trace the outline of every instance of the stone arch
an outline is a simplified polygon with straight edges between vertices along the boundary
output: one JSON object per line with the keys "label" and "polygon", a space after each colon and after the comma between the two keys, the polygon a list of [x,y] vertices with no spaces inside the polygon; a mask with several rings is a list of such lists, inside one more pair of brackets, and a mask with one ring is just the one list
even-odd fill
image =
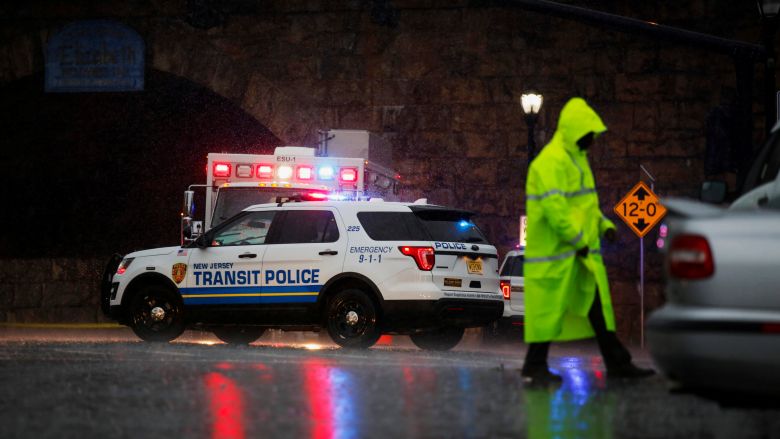
{"label": "stone arch", "polygon": [[[153,69],[180,76],[232,101],[266,127],[285,144],[312,144],[316,138],[316,130],[323,127],[322,121],[308,111],[300,111],[302,100],[279,88],[271,80],[256,72],[252,72],[246,61],[230,54],[229,48],[221,47],[204,36],[205,32],[194,29],[184,24],[168,25],[164,27],[146,23],[144,30],[118,19],[118,21],[139,31],[146,44],[147,71]],[[43,71],[45,46],[50,36],[58,27],[41,28],[37,33],[30,32],[14,36],[5,44],[0,47],[0,85]]]}

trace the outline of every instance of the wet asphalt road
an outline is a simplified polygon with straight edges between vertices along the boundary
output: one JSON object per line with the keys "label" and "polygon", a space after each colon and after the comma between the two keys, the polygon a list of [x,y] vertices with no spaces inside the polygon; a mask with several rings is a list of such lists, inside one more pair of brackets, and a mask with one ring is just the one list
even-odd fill
{"label": "wet asphalt road", "polygon": [[[558,345],[551,351],[551,366],[564,376],[563,386],[546,389],[525,388],[517,369],[522,366],[523,344],[485,345],[472,334],[452,352],[425,352],[414,348],[405,337],[395,337],[368,351],[339,350],[324,335],[270,331],[258,342],[248,347],[227,346],[206,333],[190,332],[173,344],[142,343],[125,329],[91,331],[14,329],[0,328],[0,438],[33,437],[66,437],[245,438],[264,437],[299,438],[520,438],[780,438],[780,409],[761,407],[726,407],[698,395],[670,393],[668,381],[658,376],[637,382],[608,381],[594,343]],[[635,352],[638,364],[652,366],[645,354]]]}

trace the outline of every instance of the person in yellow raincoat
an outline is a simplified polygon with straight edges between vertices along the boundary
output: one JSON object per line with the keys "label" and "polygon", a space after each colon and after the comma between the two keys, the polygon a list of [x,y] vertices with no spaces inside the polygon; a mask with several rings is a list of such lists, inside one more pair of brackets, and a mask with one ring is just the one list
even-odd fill
{"label": "person in yellow raincoat", "polygon": [[525,287],[525,338],[528,348],[522,374],[527,382],[558,382],[561,378],[548,371],[547,358],[550,342],[581,339],[596,336],[609,377],[639,377],[653,374],[652,370],[639,368],[633,365],[630,354],[615,335],[615,323],[606,271],[600,252],[601,237],[614,241],[615,225],[601,213],[592,172],[588,162],[587,151],[596,136],[608,130],[598,115],[582,98],[573,98],[567,102],[561,111],[557,129],[552,139],[530,164],[526,186],[527,236],[524,267]]}

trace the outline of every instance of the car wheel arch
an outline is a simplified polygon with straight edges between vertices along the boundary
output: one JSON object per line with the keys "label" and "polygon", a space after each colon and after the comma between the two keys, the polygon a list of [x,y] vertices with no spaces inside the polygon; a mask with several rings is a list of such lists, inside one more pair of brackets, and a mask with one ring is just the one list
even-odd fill
{"label": "car wheel arch", "polygon": [[149,272],[140,275],[131,280],[131,281],[125,289],[121,300],[122,309],[126,311],[128,308],[134,295],[144,287],[151,285],[159,285],[171,290],[181,299],[181,296],[177,286],[167,277],[159,273]]}
{"label": "car wheel arch", "polygon": [[327,281],[322,288],[318,297],[317,307],[319,315],[323,315],[328,298],[340,291],[350,288],[354,288],[359,289],[367,293],[377,306],[378,314],[381,316],[383,312],[384,298],[376,285],[367,277],[358,273],[347,272],[349,273],[341,273]]}

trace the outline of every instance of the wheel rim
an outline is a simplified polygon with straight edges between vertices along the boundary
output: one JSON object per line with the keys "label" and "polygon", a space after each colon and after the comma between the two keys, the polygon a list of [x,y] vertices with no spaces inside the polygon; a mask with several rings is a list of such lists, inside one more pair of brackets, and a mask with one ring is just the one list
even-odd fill
{"label": "wheel rim", "polygon": [[166,330],[172,326],[179,311],[177,306],[169,300],[159,296],[147,294],[142,298],[133,315],[133,322],[136,327],[155,333]]}
{"label": "wheel rim", "polygon": [[359,337],[363,335],[373,321],[373,317],[371,317],[363,304],[354,300],[348,300],[339,303],[335,308],[331,314],[331,322],[333,322],[339,336],[346,339]]}

